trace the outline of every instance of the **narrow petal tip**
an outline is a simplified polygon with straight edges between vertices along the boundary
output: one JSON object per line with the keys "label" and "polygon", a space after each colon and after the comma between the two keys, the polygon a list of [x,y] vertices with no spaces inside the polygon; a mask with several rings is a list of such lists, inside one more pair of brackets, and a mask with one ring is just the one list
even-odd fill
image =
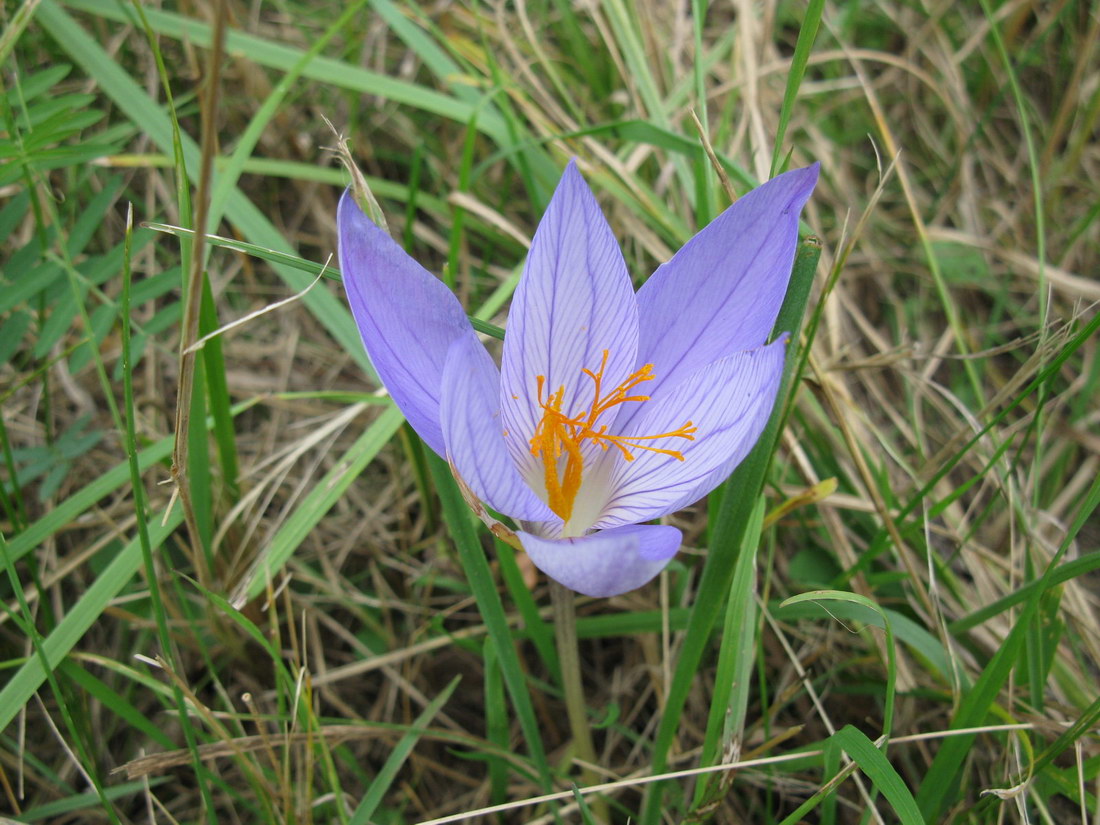
{"label": "narrow petal tip", "polygon": [[791,170],[780,175],[763,185],[768,185],[775,181],[777,186],[780,180],[785,178],[790,182],[789,201],[782,213],[787,214],[792,210],[800,211],[811,195],[818,181],[820,174],[820,162],[816,161],[808,166]]}
{"label": "narrow petal tip", "polygon": [[815,188],[820,168],[818,163],[786,172],[745,194],[701,230],[647,280],[637,293],[640,331],[639,363],[654,363],[658,383],[646,388],[656,394],[662,384],[674,385],[699,368],[737,352],[752,349],[767,341],[786,292],[797,245],[799,214]]}
{"label": "narrow petal tip", "polygon": [[367,353],[378,376],[416,431],[437,454],[446,454],[439,418],[439,400],[445,357],[452,340],[474,334],[461,305],[445,284],[408,256],[398,244],[363,213],[348,190],[340,200],[337,217],[339,261],[345,292]]}

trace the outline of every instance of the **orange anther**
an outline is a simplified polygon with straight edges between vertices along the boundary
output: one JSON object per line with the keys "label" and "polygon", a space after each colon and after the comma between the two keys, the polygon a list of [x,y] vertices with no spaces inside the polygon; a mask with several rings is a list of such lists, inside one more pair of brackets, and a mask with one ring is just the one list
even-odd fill
{"label": "orange anther", "polygon": [[[602,394],[602,381],[608,358],[608,351],[604,349],[599,370],[582,369],[594,382],[593,399],[588,409],[573,415],[562,413],[565,385],[544,399],[546,376],[537,376],[537,398],[543,414],[530,441],[532,454],[542,459],[549,507],[565,521],[569,521],[583,478],[583,456],[581,445],[586,438],[605,451],[611,446],[616,447],[627,461],[635,460],[632,450],[644,450],[672,457],[680,461],[686,460],[680,451],[649,446],[640,442],[670,437],[678,437],[692,441],[697,429],[690,420],[675,431],[647,436],[620,436],[607,433],[607,425],[597,426],[597,420],[609,409],[627,402],[645,402],[650,396],[628,394],[638,385],[654,379],[651,364],[646,364],[629,376],[605,398]],[[559,469],[560,459],[565,456],[565,466]]]}

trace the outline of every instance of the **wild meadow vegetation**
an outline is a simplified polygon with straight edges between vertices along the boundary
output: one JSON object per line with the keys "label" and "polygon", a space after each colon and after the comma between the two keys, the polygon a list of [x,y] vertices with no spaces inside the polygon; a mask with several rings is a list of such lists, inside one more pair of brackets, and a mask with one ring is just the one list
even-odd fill
{"label": "wild meadow vegetation", "polygon": [[[907,823],[1090,823],[1100,818],[1100,415],[1098,411],[1100,296],[1100,11],[1090,1],[649,0],[397,3],[393,1],[145,4],[105,0],[14,0],[2,7],[0,110],[0,809],[11,821],[66,823]],[[777,332],[792,331],[787,380],[768,430],[728,483],[667,521],[684,531],[684,548],[654,583],[613,599],[575,598],[577,643],[556,634],[547,579],[472,516],[445,465],[425,448],[375,381],[338,281],[335,208],[351,176],[340,155],[363,173],[396,241],[452,288],[481,329],[499,336],[533,230],[568,159],[576,157],[621,244],[636,285],[733,200],[783,169],[822,163]],[[579,668],[592,753],[567,718],[566,685]]]}

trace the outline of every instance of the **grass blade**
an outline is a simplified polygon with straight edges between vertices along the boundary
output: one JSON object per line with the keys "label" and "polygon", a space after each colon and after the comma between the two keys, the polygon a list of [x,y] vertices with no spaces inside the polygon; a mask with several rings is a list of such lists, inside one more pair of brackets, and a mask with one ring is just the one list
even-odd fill
{"label": "grass blade", "polygon": [[[37,12],[37,20],[51,35],[62,49],[67,51],[135,123],[140,123],[144,131],[163,152],[171,153],[173,143],[172,126],[167,115],[54,0],[42,0]],[[349,311],[337,297],[326,290],[313,289],[303,298],[304,302],[344,349],[368,371],[369,363]],[[263,213],[237,189],[227,196],[226,215],[250,242],[286,255],[293,255],[294,251]],[[294,268],[273,264],[276,273],[295,291],[303,291],[311,282],[311,278]],[[199,165],[199,151],[193,140],[181,134],[188,171],[194,177]],[[116,4],[93,4],[94,10],[107,14],[111,7],[118,13]],[[154,26],[157,16],[150,8],[147,12]]]}
{"label": "grass blade", "polygon": [[[661,773],[666,769],[668,753],[679,724],[679,720],[723,600],[728,592],[736,563],[736,555],[767,472],[779,433],[779,423],[788,395],[794,391],[791,382],[796,359],[791,352],[786,359],[782,384],[771,418],[753,450],[724,485],[717,523],[713,528],[709,549],[687,629],[655,739],[653,755],[653,773]],[[820,244],[814,239],[800,245],[796,258],[790,286],[777,320],[776,331],[789,331],[796,342],[820,253]],[[660,814],[663,785],[656,783],[649,788],[641,819],[644,825],[655,825]]]}
{"label": "grass blade", "polygon": [[472,521],[472,515],[463,499],[447,465],[434,453],[428,456],[429,465],[443,509],[444,518],[458,551],[460,560],[494,646],[501,671],[525,739],[526,745],[544,791],[551,790],[551,775],[538,722],[535,716],[523,671],[520,665],[511,631],[485,555]]}
{"label": "grass blade", "polygon": [[[109,603],[130,581],[142,563],[141,544],[135,537],[127,543],[44,640],[41,648],[48,667],[56,668],[107,607]],[[0,692],[0,730],[4,729],[47,678],[40,657],[30,657],[16,672]],[[150,546],[157,549],[183,520],[178,508],[172,510],[165,523],[158,522],[150,524]],[[9,555],[8,564],[13,561]]]}
{"label": "grass blade", "polygon": [[783,145],[799,89],[804,78],[808,60],[813,48],[820,25],[825,0],[810,0],[800,28],[789,70],[776,132],[776,136],[769,175],[773,177],[781,171],[781,161],[784,156]]}
{"label": "grass blade", "polygon": [[[754,641],[758,622],[755,604],[757,555],[764,518],[765,503],[762,497],[757,502],[745,531],[730,588],[715,680],[716,690],[711,704],[700,764],[711,765],[735,759],[739,753],[751,685],[750,679],[756,653]],[[697,808],[710,801],[708,792],[718,779],[718,794],[724,793],[727,787],[723,780],[733,775],[727,774],[720,777],[703,776],[696,789],[693,807]]]}
{"label": "grass blade", "polygon": [[404,419],[397,407],[389,407],[369,426],[344,455],[313,488],[289,518],[285,521],[236,587],[230,600],[236,608],[260,595],[269,581],[273,580],[299,545],[400,428]]}
{"label": "grass blade", "polygon": [[924,825],[925,821],[912,795],[901,778],[880,749],[875,746],[867,736],[850,724],[839,730],[833,737],[872,782],[875,788],[880,791],[890,804],[903,825]]}
{"label": "grass blade", "polygon": [[392,784],[398,771],[404,763],[420,738],[422,730],[427,727],[453,693],[461,680],[461,676],[456,676],[427,706],[424,710],[414,721],[411,729],[402,736],[376,775],[351,817],[349,825],[367,825]]}

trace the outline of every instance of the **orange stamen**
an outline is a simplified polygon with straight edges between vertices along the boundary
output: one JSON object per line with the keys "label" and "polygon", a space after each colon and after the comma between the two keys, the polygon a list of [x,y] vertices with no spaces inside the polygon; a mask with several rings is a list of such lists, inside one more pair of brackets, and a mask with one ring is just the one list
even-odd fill
{"label": "orange stamen", "polygon": [[[652,364],[646,364],[636,371],[604,398],[602,384],[609,351],[603,350],[600,368],[594,372],[586,367],[582,371],[594,381],[593,399],[588,409],[573,415],[564,414],[561,409],[565,390],[564,385],[544,399],[546,376],[536,376],[538,405],[543,409],[543,414],[530,441],[532,454],[542,459],[549,507],[565,521],[569,521],[583,478],[583,456],[581,445],[587,438],[606,452],[611,445],[618,449],[627,461],[634,461],[633,450],[643,450],[669,456],[680,461],[686,460],[680,451],[650,446],[639,442],[678,436],[692,442],[697,429],[690,420],[672,432],[643,436],[621,436],[608,433],[606,424],[597,428],[597,419],[611,408],[627,402],[641,403],[650,399],[648,395],[630,395],[631,391],[640,384],[654,379]],[[566,457],[564,468],[559,472],[559,459]]]}

